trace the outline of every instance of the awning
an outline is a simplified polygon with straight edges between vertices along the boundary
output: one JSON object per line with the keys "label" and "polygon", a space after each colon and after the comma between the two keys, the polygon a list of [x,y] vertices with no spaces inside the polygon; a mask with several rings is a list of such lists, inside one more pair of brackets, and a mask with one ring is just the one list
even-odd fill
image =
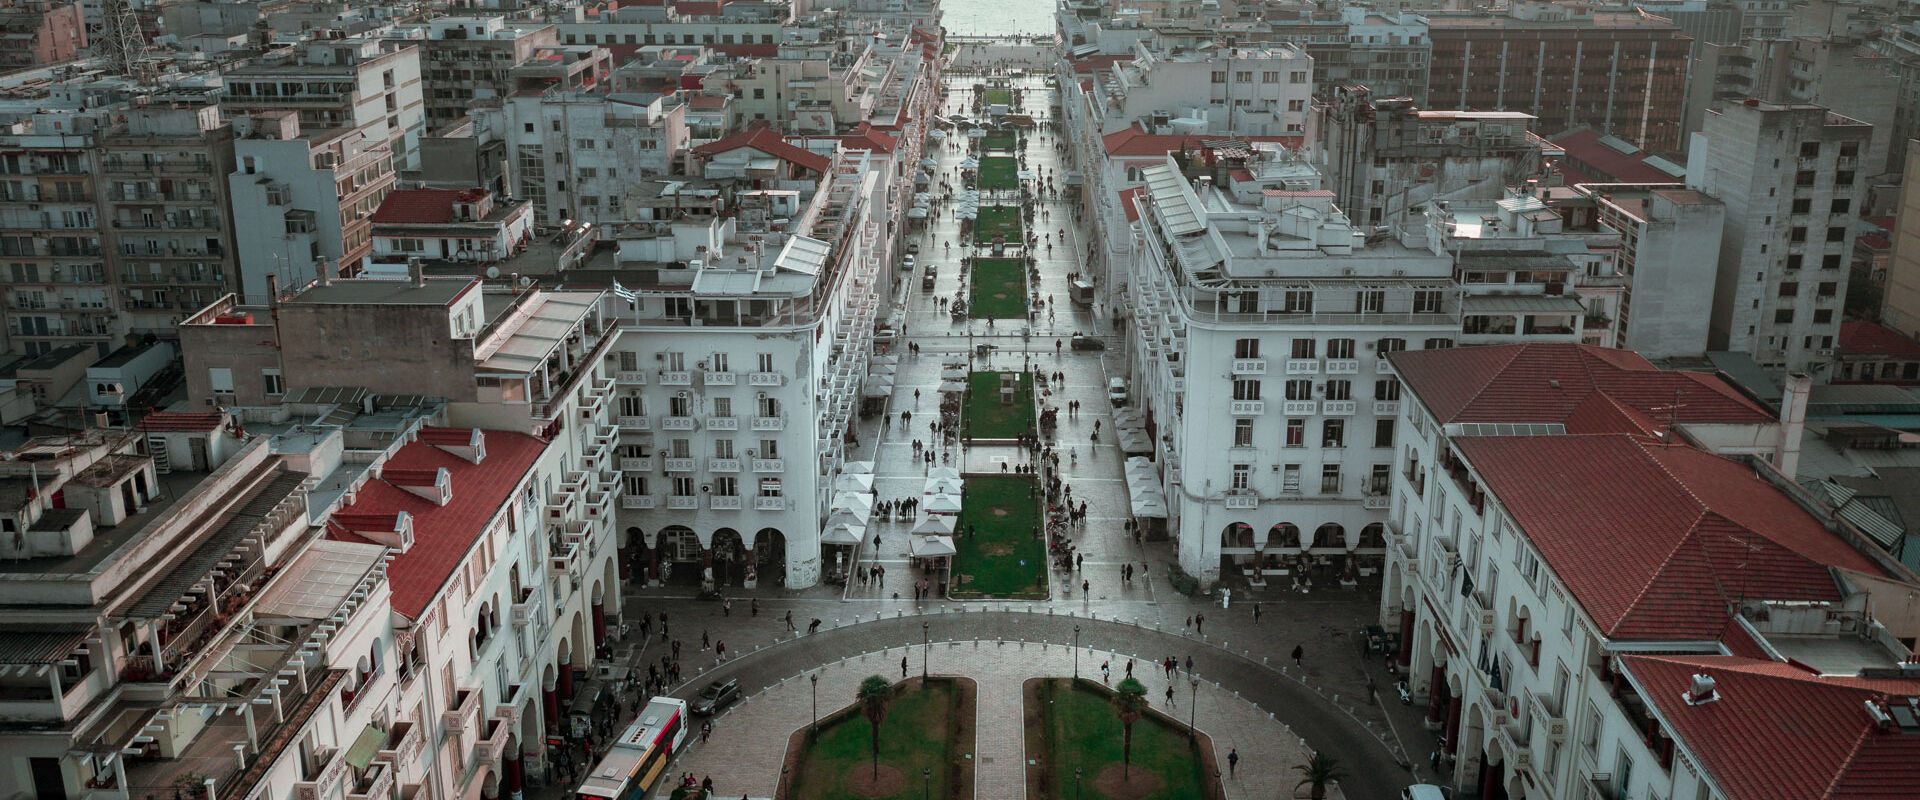
{"label": "awning", "polygon": [[874,476],[867,474],[843,474],[835,478],[832,489],[837,492],[871,492]]}
{"label": "awning", "polygon": [[928,494],[960,494],[963,489],[963,482],[957,479],[947,478],[934,478],[926,481],[923,493]]}
{"label": "awning", "polygon": [[865,528],[871,518],[869,514],[852,510],[838,510],[831,513],[823,529],[829,529],[841,526]]}
{"label": "awning", "polygon": [[937,494],[927,496],[924,502],[924,507],[929,513],[944,514],[958,514],[961,509],[961,500],[959,496],[950,494]]}
{"label": "awning", "polygon": [[911,539],[910,546],[910,554],[914,557],[935,557],[956,555],[957,551],[950,536],[938,535],[940,536],[916,536]]}
{"label": "awning", "polygon": [[846,545],[858,545],[864,540],[866,527],[843,522],[832,526],[824,531],[821,538],[821,544]]}
{"label": "awning", "polygon": [[966,390],[965,384],[956,380],[946,380],[941,383],[936,390],[941,393],[960,393]]}
{"label": "awning", "polygon": [[1152,452],[1152,444],[1143,431],[1136,429],[1121,429],[1117,434],[1122,451],[1127,454]]}
{"label": "awning", "polygon": [[960,367],[945,367],[942,371],[940,376],[942,380],[951,380],[962,381],[967,379],[968,375],[968,371]]}
{"label": "awning", "polygon": [[1463,299],[1462,314],[1486,314],[1490,313],[1509,314],[1539,313],[1566,314],[1584,313],[1584,308],[1576,297],[1565,295],[1502,295],[1498,296],[1469,296]]}
{"label": "awning", "polygon": [[324,619],[333,615],[365,577],[383,561],[387,548],[383,545],[327,540],[314,542],[269,589],[255,606],[255,615],[267,618]]}
{"label": "awning", "polygon": [[870,494],[863,492],[854,492],[842,491],[835,494],[830,505],[831,510],[851,510],[864,515],[871,512],[873,500]]}
{"label": "awning", "polygon": [[943,466],[931,468],[925,476],[930,479],[937,478],[946,478],[959,479],[960,475],[959,471],[952,467]]}
{"label": "awning", "polygon": [[1131,500],[1130,507],[1133,516],[1144,518],[1166,518],[1168,514],[1167,502],[1164,496],[1157,493],[1135,495]]}
{"label": "awning", "polygon": [[364,770],[369,766],[380,750],[386,744],[388,737],[386,732],[373,727],[369,727],[361,733],[348,750],[345,757],[347,763],[356,769]]}
{"label": "awning", "polygon": [[871,461],[849,461],[842,464],[841,471],[844,474],[868,474],[870,475],[874,473],[874,463]]}
{"label": "awning", "polygon": [[913,535],[951,535],[956,529],[956,522],[954,517],[931,515],[922,518],[909,533]]}
{"label": "awning", "polygon": [[66,659],[75,649],[79,648],[94,631],[92,626],[82,624],[66,625],[9,624],[6,630],[0,630],[0,664],[17,665],[40,665],[53,664]]}

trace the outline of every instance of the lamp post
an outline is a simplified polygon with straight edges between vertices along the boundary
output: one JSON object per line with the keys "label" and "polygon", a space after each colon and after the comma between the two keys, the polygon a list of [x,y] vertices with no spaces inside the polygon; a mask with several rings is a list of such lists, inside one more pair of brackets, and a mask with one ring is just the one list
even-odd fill
{"label": "lamp post", "polygon": [[809,735],[811,739],[817,735],[817,720],[818,716],[817,707],[817,691],[819,676],[817,672],[810,676],[810,681],[812,689],[812,720]]}
{"label": "lamp post", "polygon": [[779,785],[776,792],[776,800],[780,800],[786,796],[785,791],[785,787],[790,767],[783,765],[780,774]]}
{"label": "lamp post", "polygon": [[923,684],[928,676],[928,652],[930,649],[930,623],[923,621],[923,667],[922,672]]}
{"label": "lamp post", "polygon": [[1080,800],[1081,794],[1081,782],[1083,774],[1083,767],[1076,766],[1075,771],[1076,784],[1075,787],[1075,800]]}
{"label": "lamp post", "polygon": [[1074,628],[1074,675],[1075,679],[1079,679],[1078,663],[1079,635],[1081,631],[1081,627],[1076,624]]}
{"label": "lamp post", "polygon": [[1190,712],[1189,735],[1190,740],[1197,739],[1197,734],[1194,726],[1196,719],[1197,713],[1196,709],[1197,689],[1200,680],[1197,675],[1189,674],[1190,688],[1190,702],[1189,706]]}
{"label": "lamp post", "polygon": [[923,767],[923,800],[929,800],[930,794],[930,767]]}

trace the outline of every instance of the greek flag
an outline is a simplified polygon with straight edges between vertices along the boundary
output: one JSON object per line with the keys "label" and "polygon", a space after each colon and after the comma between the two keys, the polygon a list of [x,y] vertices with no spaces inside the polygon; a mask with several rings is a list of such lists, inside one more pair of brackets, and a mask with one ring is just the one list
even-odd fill
{"label": "greek flag", "polygon": [[630,303],[637,303],[638,297],[638,293],[621,285],[617,279],[613,279],[611,291],[618,297]]}

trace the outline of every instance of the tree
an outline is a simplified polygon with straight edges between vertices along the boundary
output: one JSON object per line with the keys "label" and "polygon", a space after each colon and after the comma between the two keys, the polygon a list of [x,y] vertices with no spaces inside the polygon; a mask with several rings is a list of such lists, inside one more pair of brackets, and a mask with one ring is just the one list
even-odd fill
{"label": "tree", "polygon": [[1131,731],[1134,723],[1142,717],[1149,704],[1146,687],[1135,678],[1127,677],[1117,684],[1112,702],[1123,727],[1123,775],[1126,780],[1130,780]]}
{"label": "tree", "polygon": [[877,781],[877,763],[880,746],[880,726],[886,715],[888,706],[893,696],[893,687],[886,678],[875,675],[867,678],[860,684],[857,694],[863,713],[870,722],[873,773]]}
{"label": "tree", "polygon": [[1309,786],[1312,800],[1323,800],[1328,787],[1344,779],[1347,775],[1338,766],[1338,760],[1323,753],[1315,752],[1306,764],[1293,765],[1293,769],[1302,774],[1304,778],[1294,787]]}

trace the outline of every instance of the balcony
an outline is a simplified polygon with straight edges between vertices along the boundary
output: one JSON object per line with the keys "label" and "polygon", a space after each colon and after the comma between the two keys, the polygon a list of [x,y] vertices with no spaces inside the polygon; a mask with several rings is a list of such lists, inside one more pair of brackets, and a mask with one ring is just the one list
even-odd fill
{"label": "balcony", "polygon": [[1565,740],[1567,729],[1567,719],[1548,707],[1547,698],[1537,698],[1530,711],[1533,717],[1533,725],[1544,731],[1548,742],[1560,742]]}
{"label": "balcony", "polygon": [[449,732],[462,732],[477,724],[482,693],[477,689],[458,689],[451,708],[443,712],[443,724]]}
{"label": "balcony", "polygon": [[782,416],[753,417],[750,424],[751,431],[783,431],[786,426],[786,419]]}
{"label": "balcony", "polygon": [[1264,413],[1264,402],[1255,400],[1236,400],[1230,402],[1230,414],[1234,416],[1256,416]]}
{"label": "balcony", "polygon": [[396,769],[392,764],[375,761],[359,776],[346,787],[345,800],[386,800],[390,795],[394,786]]}
{"label": "balcony", "polygon": [[667,508],[671,510],[693,510],[698,508],[698,498],[690,495],[672,495],[667,497]]}
{"label": "balcony", "polygon": [[709,508],[713,510],[739,510],[743,508],[743,498],[738,496],[709,495]]}
{"label": "balcony", "polygon": [[708,461],[708,471],[718,473],[737,473],[741,471],[741,460],[736,458],[713,458]]}
{"label": "balcony", "polygon": [[1288,359],[1285,365],[1286,375],[1314,375],[1320,373],[1320,362],[1316,359]]}
{"label": "balcony", "polygon": [[658,505],[655,497],[648,495],[627,494],[622,496],[621,503],[623,509],[644,510],[654,509]]}
{"label": "balcony", "polygon": [[1356,359],[1328,359],[1325,363],[1326,374],[1333,375],[1349,375],[1358,374],[1360,362]]}
{"label": "balcony", "polygon": [[780,473],[785,471],[784,459],[751,459],[750,466],[752,472],[761,473]]}
{"label": "balcony", "polygon": [[1395,416],[1398,412],[1398,401],[1375,401],[1373,404],[1373,413],[1377,416]]}
{"label": "balcony", "polygon": [[1385,495],[1370,495],[1363,497],[1362,504],[1364,509],[1369,510],[1387,510],[1390,506],[1390,498]]}
{"label": "balcony", "polygon": [[524,629],[531,628],[538,624],[544,616],[542,609],[542,595],[536,592],[526,591],[527,596],[522,602],[514,603],[511,607],[511,617],[514,627]]}
{"label": "balcony", "polygon": [[667,416],[660,419],[660,430],[672,432],[689,432],[696,429],[696,421],[694,417],[688,416]]}
{"label": "balcony", "polygon": [[780,496],[756,496],[754,500],[753,509],[760,511],[784,511],[787,507],[785,498]]}
{"label": "balcony", "polygon": [[310,758],[301,758],[300,780],[294,784],[294,797],[298,800],[319,800],[330,797],[333,790],[345,775],[347,771],[339,749],[330,747],[317,747]]}
{"label": "balcony", "polygon": [[776,372],[752,372],[747,374],[748,384],[755,387],[777,387],[784,384],[784,376]]}
{"label": "balcony", "polygon": [[736,373],[730,372],[706,371],[703,376],[704,383],[709,386],[736,386],[738,378]]}
{"label": "balcony", "polygon": [[1318,402],[1310,400],[1288,400],[1283,402],[1283,414],[1290,417],[1311,416],[1318,412]]}
{"label": "balcony", "polygon": [[652,430],[651,418],[643,415],[621,415],[614,418],[617,426],[628,431],[648,431]]}
{"label": "balcony", "polygon": [[1266,375],[1267,367],[1267,360],[1260,358],[1237,358],[1232,361],[1231,372],[1235,375]]}
{"label": "balcony", "polygon": [[627,472],[648,472],[654,468],[654,457],[650,456],[635,457],[629,456],[619,458],[618,462],[619,470]]}
{"label": "balcony", "polygon": [[710,431],[737,431],[739,426],[737,417],[729,416],[707,416],[704,423],[706,429]]}
{"label": "balcony", "polygon": [[507,741],[514,728],[518,715],[512,705],[499,705],[486,720],[483,737],[477,742],[475,749],[481,763],[491,764],[499,760],[506,752]]}
{"label": "balcony", "polygon": [[391,747],[377,751],[379,759],[395,765],[409,765],[424,749],[425,737],[421,727],[408,721],[401,721],[393,724],[388,735],[388,743]]}
{"label": "balcony", "polygon": [[1392,366],[1389,359],[1383,356],[1376,359],[1376,372],[1382,375],[1389,375],[1393,374]]}
{"label": "balcony", "polygon": [[660,384],[664,386],[692,386],[692,372],[681,370],[679,371],[661,371],[660,376]]}
{"label": "balcony", "polygon": [[1492,601],[1488,592],[1484,589],[1475,591],[1471,597],[1472,602],[1469,606],[1469,612],[1475,619],[1477,626],[1482,633],[1487,633],[1492,631],[1494,627],[1494,613],[1492,609]]}
{"label": "balcony", "polygon": [[1358,405],[1356,401],[1349,401],[1330,400],[1322,403],[1321,413],[1330,416],[1349,416],[1354,414],[1357,410]]}
{"label": "balcony", "polygon": [[571,575],[574,567],[578,562],[580,551],[580,544],[562,544],[553,548],[553,554],[549,559],[549,574],[556,576]]}
{"label": "balcony", "polygon": [[1224,504],[1226,508],[1232,510],[1255,509],[1260,505],[1260,496],[1249,490],[1231,490],[1224,496]]}
{"label": "balcony", "polygon": [[690,457],[683,457],[679,458],[663,458],[663,466],[665,471],[671,473],[687,473],[694,472],[697,468],[697,460]]}
{"label": "balcony", "polygon": [[646,385],[646,372],[638,370],[623,370],[614,372],[614,378],[617,385]]}

